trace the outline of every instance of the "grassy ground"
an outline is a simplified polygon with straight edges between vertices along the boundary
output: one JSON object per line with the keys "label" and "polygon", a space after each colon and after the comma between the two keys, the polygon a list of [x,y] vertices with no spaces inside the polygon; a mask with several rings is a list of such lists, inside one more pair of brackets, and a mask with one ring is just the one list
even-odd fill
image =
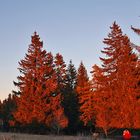
{"label": "grassy ground", "polygon": [[[95,139],[94,139],[90,136],[61,136],[45,135],[34,135],[26,134],[10,133],[0,133],[0,140],[95,140]],[[114,138],[110,139],[112,138],[108,139],[110,138],[106,139],[100,138],[96,139],[97,140],[123,140],[121,136],[119,137]],[[140,138],[134,137],[130,140],[140,140]]]}
{"label": "grassy ground", "polygon": [[[45,135],[32,135],[26,134],[10,133],[0,133],[0,140],[95,140],[90,136],[61,136]],[[101,138],[97,139],[100,140],[104,140]],[[114,140],[112,139],[105,139],[108,140]]]}

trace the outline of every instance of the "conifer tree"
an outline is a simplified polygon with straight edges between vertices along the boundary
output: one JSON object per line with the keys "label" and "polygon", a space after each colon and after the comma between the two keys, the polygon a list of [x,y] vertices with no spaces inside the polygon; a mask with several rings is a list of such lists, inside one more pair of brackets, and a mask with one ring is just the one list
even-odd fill
{"label": "conifer tree", "polygon": [[[63,98],[63,94],[65,86],[66,72],[66,65],[63,59],[63,56],[61,54],[57,53],[55,57],[54,63],[55,67],[56,76],[57,84],[57,88],[55,94],[56,97],[55,97],[53,102],[58,104],[55,104],[57,105],[53,107],[55,108],[53,108],[55,113],[54,114],[55,118],[53,123],[52,126],[55,130],[56,129],[58,135],[61,128],[65,128],[68,124],[68,120],[64,114],[64,110],[61,105],[62,105]],[[59,102],[59,107],[58,105]]]}
{"label": "conifer tree", "polygon": [[109,98],[107,92],[108,94],[107,89],[107,83],[106,79],[107,80],[102,70],[99,66],[95,65],[92,67],[92,71],[91,71],[93,79],[92,81],[93,97],[93,109],[95,117],[95,121],[96,127],[102,128],[106,136],[107,136],[108,132],[110,129],[110,124],[109,124],[112,116],[111,115],[111,111],[110,113],[109,108],[111,105],[110,101],[109,103]]}
{"label": "conifer tree", "polygon": [[115,59],[118,57],[119,53],[116,52],[116,51],[120,52],[119,51],[120,44],[119,43],[122,36],[122,32],[120,28],[117,26],[115,22],[114,22],[113,26],[109,28],[111,28],[111,33],[109,33],[108,38],[104,39],[104,43],[106,43],[108,40],[108,47],[104,48],[104,50],[100,52],[106,54],[107,58],[100,58],[103,63],[101,68],[97,66],[98,65],[93,66],[93,80],[94,86],[93,84],[94,92],[94,103],[95,101],[94,107],[96,114],[96,123],[97,127],[99,127],[103,129],[106,135],[111,127],[110,124],[112,116],[112,112],[114,111],[112,104],[114,104],[114,98],[112,83],[115,78],[116,64],[117,63]]}
{"label": "conifer tree", "polygon": [[[136,113],[137,115],[139,111],[136,109],[138,105],[137,96],[139,93],[137,92],[137,88],[136,88],[138,79],[135,74],[135,72],[137,68],[138,57],[136,55],[132,50],[131,45],[131,43],[129,39],[126,35],[122,35],[121,41],[120,44],[119,56],[117,59],[116,77],[116,80],[114,84],[114,91],[115,95],[119,95],[116,97],[120,103],[117,108],[119,109],[118,112],[117,114],[116,112],[116,124],[114,119],[114,123],[116,127],[131,128],[135,128],[135,124],[136,120],[139,121],[140,121],[140,119],[138,118],[136,118]],[[140,126],[139,124],[138,124],[137,125],[139,128]],[[120,97],[122,98],[119,98]]]}
{"label": "conifer tree", "polygon": [[2,101],[0,99],[0,120],[2,117]]}
{"label": "conifer tree", "polygon": [[95,118],[94,118],[93,101],[93,91],[92,93],[91,83],[88,76],[87,71],[83,63],[81,62],[79,67],[78,69],[77,78],[77,82],[76,89],[78,96],[80,108],[80,120],[82,120],[83,121],[85,125],[93,125],[94,123]]}
{"label": "conifer tree", "polygon": [[[24,125],[33,123],[34,122],[45,124],[48,126],[52,127],[52,124],[57,120],[56,111],[55,113],[57,106],[60,110],[60,101],[55,99],[58,99],[57,95],[55,94],[57,89],[57,78],[56,73],[54,67],[54,62],[53,57],[51,53],[47,53],[43,48],[43,42],[40,41],[39,35],[35,32],[31,40],[31,44],[28,49],[28,53],[26,55],[24,59],[19,62],[19,68],[18,68],[21,74],[18,78],[18,83],[14,82],[17,87],[19,88],[19,92],[17,92],[21,94],[17,97],[16,103],[17,101],[17,110],[14,114],[15,119],[19,122]],[[58,120],[57,123],[59,123]],[[63,111],[62,107],[61,108]]]}
{"label": "conifer tree", "polygon": [[67,132],[65,133],[72,134],[76,133],[78,125],[78,98],[75,90],[76,84],[76,80],[77,74],[74,64],[73,65],[71,60],[67,68],[66,73],[66,79],[65,83],[66,85],[64,93],[64,98],[63,103],[64,111],[66,115],[68,118],[69,123],[68,125]]}
{"label": "conifer tree", "polygon": [[14,110],[15,112],[16,107],[15,96],[10,94],[9,94],[7,99],[4,100],[1,107],[1,112],[2,118],[1,118],[3,121],[3,127],[4,131],[8,131],[10,128],[11,125],[12,127],[15,123],[15,121],[13,115]]}
{"label": "conifer tree", "polygon": [[[140,110],[140,46],[139,46],[132,44],[134,48],[138,51],[138,57],[139,59],[137,61],[137,65],[135,70],[135,74],[137,81],[138,79],[136,87],[137,93],[136,98],[138,101],[136,107],[136,114],[135,115],[136,117],[134,121],[135,121],[135,128],[139,128],[140,121],[139,117],[140,119],[140,112],[139,114]],[[140,29],[136,28],[135,28],[131,26],[131,28],[136,34],[140,36]]]}
{"label": "conifer tree", "polygon": [[0,99],[0,129],[2,129],[3,123],[3,119],[2,106],[2,101]]}
{"label": "conifer tree", "polygon": [[66,73],[66,85],[67,87],[66,88],[70,90],[74,90],[76,85],[77,79],[76,80],[77,74],[76,69],[73,63],[72,64],[72,60],[70,60]]}
{"label": "conifer tree", "polygon": [[59,91],[57,92],[61,92],[59,93],[63,92],[66,85],[65,83],[66,79],[66,65],[63,59],[63,56],[61,54],[57,53],[55,57],[54,64],[55,62],[55,69],[57,77],[58,89]]}
{"label": "conifer tree", "polygon": [[136,92],[134,87],[136,86],[136,80],[134,76],[134,70],[136,67],[136,63],[137,59],[136,55],[132,52],[131,44],[130,41],[127,36],[123,34],[119,26],[114,22],[112,27],[110,27],[111,29],[111,33],[109,33],[108,38],[104,38],[104,43],[108,46],[101,52],[106,55],[106,58],[100,58],[102,62],[102,66],[101,68],[97,67],[93,67],[95,68],[95,75],[99,75],[92,78],[97,77],[96,82],[94,83],[96,86],[94,93],[95,91],[95,103],[94,107],[96,112],[96,124],[98,127],[102,127],[106,135],[107,135],[109,129],[114,128],[112,127],[123,128],[127,128],[134,127],[134,121],[135,107],[136,95],[135,97]]}

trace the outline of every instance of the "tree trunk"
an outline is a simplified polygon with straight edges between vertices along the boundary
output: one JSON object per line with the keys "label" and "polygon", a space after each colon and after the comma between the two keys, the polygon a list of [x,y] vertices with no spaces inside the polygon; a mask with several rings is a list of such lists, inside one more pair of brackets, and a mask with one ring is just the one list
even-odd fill
{"label": "tree trunk", "polygon": [[105,134],[105,138],[109,137],[108,136],[107,129],[103,129]]}
{"label": "tree trunk", "polygon": [[57,135],[61,134],[60,133],[60,127],[58,125],[57,131]]}

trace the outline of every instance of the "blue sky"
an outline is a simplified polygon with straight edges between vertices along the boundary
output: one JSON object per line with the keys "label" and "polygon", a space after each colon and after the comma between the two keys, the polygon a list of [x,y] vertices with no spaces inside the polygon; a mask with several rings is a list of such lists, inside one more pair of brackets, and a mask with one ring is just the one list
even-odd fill
{"label": "blue sky", "polygon": [[54,55],[58,52],[62,54],[67,65],[71,58],[76,68],[78,67],[81,60],[82,60],[89,73],[91,69],[94,64],[100,64],[99,56],[101,56],[100,50],[105,46],[102,42],[109,32],[109,26],[115,21],[120,25],[124,33],[128,35],[131,39],[131,41],[137,43],[135,44],[140,44],[140,38],[131,31],[130,26],[132,25],[135,27],[140,27],[140,0],[75,0],[0,0],[0,68],[0,99],[4,100],[3,99],[7,97],[10,92],[14,89],[13,82],[19,74],[17,69],[18,65],[18,61],[24,58],[26,52],[30,43],[31,38],[30,38],[34,31],[37,31],[44,43],[44,47],[48,52],[51,51]]}

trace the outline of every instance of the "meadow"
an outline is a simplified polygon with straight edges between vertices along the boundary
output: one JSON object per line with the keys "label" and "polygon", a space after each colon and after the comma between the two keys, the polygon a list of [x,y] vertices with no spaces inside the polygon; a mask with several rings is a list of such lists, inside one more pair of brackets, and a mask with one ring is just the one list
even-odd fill
{"label": "meadow", "polygon": [[[122,136],[118,136],[110,138],[104,138],[100,137],[96,139],[91,136],[80,136],[82,135],[76,136],[68,136],[64,135],[60,136],[54,135],[35,135],[29,134],[13,133],[6,133],[0,132],[0,140],[123,140]],[[140,138],[137,136],[132,136],[131,140],[140,140]]]}
{"label": "meadow", "polygon": [[[34,135],[28,134],[12,133],[0,133],[0,140],[95,140],[93,137],[89,136],[62,136],[46,135]],[[104,140],[103,138],[99,138],[96,140]],[[105,139],[108,140],[114,140],[110,138],[111,139]]]}

